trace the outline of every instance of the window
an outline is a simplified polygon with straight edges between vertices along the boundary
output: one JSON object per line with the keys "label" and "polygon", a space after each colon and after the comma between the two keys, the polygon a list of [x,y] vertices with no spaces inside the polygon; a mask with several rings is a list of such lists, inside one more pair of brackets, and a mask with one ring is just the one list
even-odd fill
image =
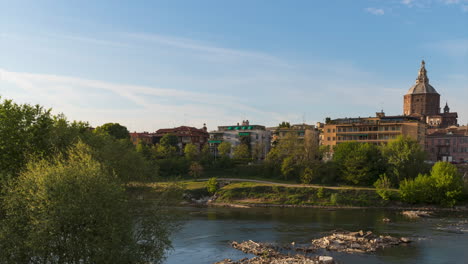
{"label": "window", "polygon": [[335,139],[337,138],[333,137],[333,141],[337,140]]}
{"label": "window", "polygon": [[332,132],[335,133],[336,132],[334,128]]}
{"label": "window", "polygon": [[331,132],[330,129],[327,129],[327,133],[330,133]]}
{"label": "window", "polygon": [[330,141],[330,137],[327,137],[327,141]]}

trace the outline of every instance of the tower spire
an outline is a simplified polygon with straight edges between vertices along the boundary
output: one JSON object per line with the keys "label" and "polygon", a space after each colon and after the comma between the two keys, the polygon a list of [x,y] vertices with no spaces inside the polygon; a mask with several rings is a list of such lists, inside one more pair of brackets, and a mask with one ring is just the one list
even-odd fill
{"label": "tower spire", "polygon": [[427,72],[425,68],[425,62],[426,61],[422,60],[420,69],[418,73],[418,78],[416,80],[416,84],[421,83],[429,83],[429,80],[427,76]]}

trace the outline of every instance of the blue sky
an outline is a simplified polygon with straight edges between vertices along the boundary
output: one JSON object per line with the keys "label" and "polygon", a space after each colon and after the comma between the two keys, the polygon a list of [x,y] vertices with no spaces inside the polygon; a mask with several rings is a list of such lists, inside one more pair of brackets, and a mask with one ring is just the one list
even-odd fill
{"label": "blue sky", "polygon": [[248,118],[252,123],[273,126],[282,121],[315,123],[329,116],[333,118],[372,115],[382,109],[388,114],[402,114],[403,95],[414,83],[421,59],[425,59],[430,82],[441,95],[442,103],[448,102],[452,110],[459,113],[459,123],[468,124],[468,0],[450,0],[262,1],[258,0],[220,1],[20,1],[0,0],[0,96],[22,103],[40,104],[67,115],[70,119],[88,121],[95,126],[108,122],[120,122],[133,131],[153,131],[159,128],[186,125],[201,127],[205,122],[211,131],[219,125],[229,125]]}

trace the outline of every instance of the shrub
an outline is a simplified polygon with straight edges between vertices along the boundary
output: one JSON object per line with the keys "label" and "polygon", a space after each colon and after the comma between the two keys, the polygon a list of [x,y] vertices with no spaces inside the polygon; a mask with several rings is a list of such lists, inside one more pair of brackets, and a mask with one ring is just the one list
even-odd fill
{"label": "shrub", "polygon": [[403,201],[411,203],[435,203],[447,206],[452,206],[456,204],[456,202],[462,198],[463,190],[463,181],[455,166],[447,162],[437,162],[432,168],[430,176],[420,174],[413,180],[403,180],[400,184],[400,194]]}
{"label": "shrub", "polygon": [[216,193],[216,192],[219,188],[219,184],[216,177],[213,177],[208,180],[206,185],[207,189],[208,192],[212,195]]}
{"label": "shrub", "polygon": [[324,198],[324,189],[325,188],[322,187],[318,188],[317,195],[318,198],[320,199]]}
{"label": "shrub", "polygon": [[383,199],[385,200],[389,200],[391,197],[392,192],[389,190],[391,187],[391,182],[390,180],[385,173],[381,175],[380,175],[379,179],[374,183],[374,185],[376,189],[377,194]]}
{"label": "shrub", "polygon": [[433,182],[430,176],[419,174],[414,180],[408,179],[404,179],[400,184],[399,190],[401,199],[406,202],[411,203],[428,203],[432,202],[432,196],[434,191]]}
{"label": "shrub", "polygon": [[158,263],[162,260],[164,252],[170,245],[168,229],[164,221],[159,221],[162,216],[152,215],[138,221],[138,230],[134,229],[135,224],[131,208],[127,202],[124,188],[120,184],[116,175],[111,173],[91,156],[92,149],[80,143],[67,153],[67,158],[58,158],[51,162],[44,160],[28,164],[27,168],[9,187],[5,194],[3,204],[4,215],[0,222],[0,258],[2,263],[143,263],[151,262]]}
{"label": "shrub", "polygon": [[333,205],[338,205],[338,204],[340,201],[340,197],[338,193],[334,193],[330,195],[330,203]]}
{"label": "shrub", "polygon": [[301,182],[304,184],[310,184],[312,182],[314,175],[314,171],[310,168],[305,168],[301,175]]}
{"label": "shrub", "polygon": [[192,177],[196,178],[200,177],[203,173],[203,167],[197,162],[192,162],[189,169],[189,173]]}

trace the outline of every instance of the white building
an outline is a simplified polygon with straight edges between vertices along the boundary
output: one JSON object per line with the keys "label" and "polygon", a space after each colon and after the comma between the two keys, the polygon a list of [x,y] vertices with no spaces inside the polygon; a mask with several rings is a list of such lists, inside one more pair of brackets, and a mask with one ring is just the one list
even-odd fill
{"label": "white building", "polygon": [[271,131],[266,130],[265,126],[257,125],[250,125],[247,119],[240,124],[228,126],[219,126],[218,130],[210,132],[208,141],[212,152],[217,156],[217,148],[221,142],[229,142],[233,148],[243,143],[250,145],[250,149],[254,149],[255,147],[259,146],[264,150],[260,158],[264,159],[270,149]]}

